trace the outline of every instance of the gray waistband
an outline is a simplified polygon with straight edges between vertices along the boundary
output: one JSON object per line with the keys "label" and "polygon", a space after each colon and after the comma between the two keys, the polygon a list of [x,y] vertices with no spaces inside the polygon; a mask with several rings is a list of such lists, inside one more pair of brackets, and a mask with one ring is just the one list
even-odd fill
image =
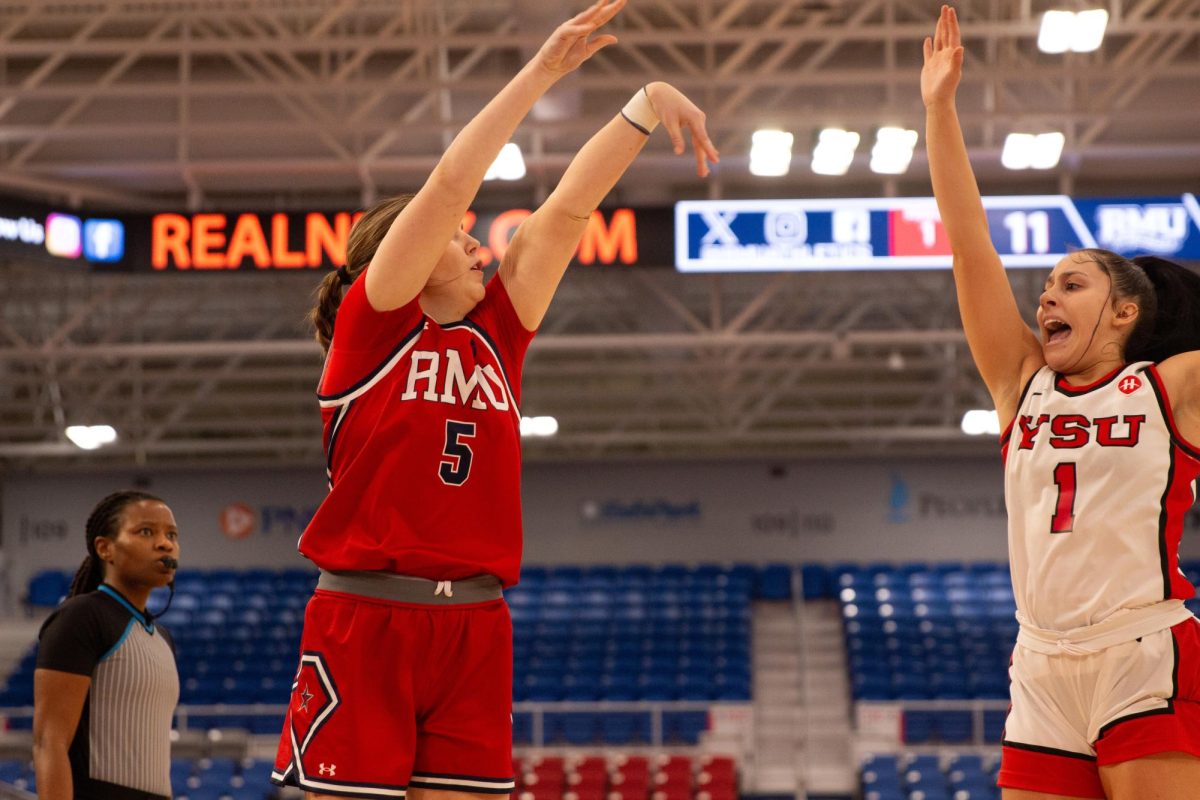
{"label": "gray waistband", "polygon": [[374,571],[334,572],[321,570],[316,589],[351,594],[392,601],[436,606],[478,603],[492,601],[502,598],[502,589],[499,579],[490,575],[481,575],[454,581],[437,581],[421,578]]}

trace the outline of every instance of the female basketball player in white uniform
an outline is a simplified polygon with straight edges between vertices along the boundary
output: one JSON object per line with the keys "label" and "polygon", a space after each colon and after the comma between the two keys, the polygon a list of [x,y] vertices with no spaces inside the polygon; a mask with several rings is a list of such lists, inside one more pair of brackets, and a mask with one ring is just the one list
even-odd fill
{"label": "female basketball player in white uniform", "polygon": [[955,98],[964,55],[955,10],[943,6],[934,37],[925,41],[921,91],[927,110],[927,145],[934,191],[951,244],[959,304],[968,343],[1006,431],[1003,438],[1011,568],[1021,627],[1010,670],[1012,707],[1006,723],[1000,780],[1005,800],[1075,797],[1126,800],[1183,800],[1200,796],[1200,625],[1182,604],[1196,592],[1178,569],[1177,552],[1185,514],[1193,504],[1200,467],[1200,276],[1158,258],[1126,259],[1103,250],[1082,250],[1061,260],[1048,276],[1037,312],[1038,334],[1025,325],[991,237],[957,117]]}

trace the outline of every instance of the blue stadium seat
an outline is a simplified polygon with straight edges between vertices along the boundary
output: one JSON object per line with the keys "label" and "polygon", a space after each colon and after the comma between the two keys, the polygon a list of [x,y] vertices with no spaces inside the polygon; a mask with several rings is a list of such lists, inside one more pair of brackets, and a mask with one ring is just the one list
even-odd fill
{"label": "blue stadium seat", "polygon": [[517,745],[529,745],[533,744],[533,721],[532,714],[523,712],[517,712],[513,714],[513,743]]}
{"label": "blue stadium seat", "polygon": [[30,580],[27,592],[27,601],[30,606],[42,608],[51,608],[58,605],[70,588],[71,576],[61,570],[42,570],[35,574]]}
{"label": "blue stadium seat", "polygon": [[226,793],[228,787],[221,787],[204,785],[193,788],[186,788],[176,795],[176,800],[221,800],[222,796]]}
{"label": "blue stadium seat", "polygon": [[924,744],[933,740],[935,732],[935,712],[923,710],[906,710],[903,715],[903,734],[904,742],[908,744]]}
{"label": "blue stadium seat", "polygon": [[[969,754],[952,757],[946,765],[940,764],[938,756],[933,754],[919,754],[898,764],[895,757],[890,755],[867,756],[862,766],[861,773],[864,800],[885,800],[898,797],[904,800],[999,800],[1000,794],[995,785],[996,758],[989,767],[979,755]],[[902,778],[897,777],[897,771],[902,774]]]}
{"label": "blue stadium seat", "polygon": [[21,760],[5,760],[0,762],[0,782],[10,783],[11,784],[26,777],[30,771],[28,762]]}
{"label": "blue stadium seat", "polygon": [[967,710],[943,710],[936,713],[936,724],[939,737],[942,742],[950,744],[962,744],[971,741],[973,736],[971,713]]}
{"label": "blue stadium seat", "polygon": [[196,765],[197,769],[197,774],[205,785],[210,784],[214,785],[227,786],[234,775],[238,770],[238,765],[231,757],[201,759]]}
{"label": "blue stadium seat", "polygon": [[682,711],[680,712],[667,712],[663,714],[664,737],[667,744],[692,745],[698,744],[700,736],[708,727],[708,712]]}
{"label": "blue stadium seat", "polygon": [[765,600],[783,600],[790,599],[792,595],[792,567],[785,564],[770,564],[763,567],[759,573],[755,594],[757,598]]}
{"label": "blue stadium seat", "polygon": [[984,740],[986,743],[997,744],[1001,742],[1002,738],[1007,716],[1007,711],[1003,710],[984,710]]}
{"label": "blue stadium seat", "polygon": [[638,718],[646,715],[633,712],[611,712],[601,715],[600,722],[600,740],[603,744],[614,745],[625,745],[638,743],[642,741],[639,737],[639,731]]}
{"label": "blue stadium seat", "polygon": [[801,575],[805,600],[813,600],[822,599],[832,596],[832,583],[828,570],[824,565],[811,563],[801,565]]}

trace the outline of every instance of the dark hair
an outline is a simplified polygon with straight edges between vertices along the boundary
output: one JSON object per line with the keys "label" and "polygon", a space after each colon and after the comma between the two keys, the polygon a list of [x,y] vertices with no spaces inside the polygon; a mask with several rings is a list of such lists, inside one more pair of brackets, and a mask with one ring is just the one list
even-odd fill
{"label": "dark hair", "polygon": [[343,290],[365,270],[395,218],[412,199],[414,195],[399,195],[376,204],[359,219],[350,231],[344,268],[327,274],[318,286],[316,292],[316,304],[308,316],[315,329],[316,339],[327,353],[332,339],[337,312],[343,296]]}
{"label": "dark hair", "polygon": [[97,537],[114,538],[119,532],[119,517],[124,508],[134,502],[146,501],[165,502],[156,496],[139,490],[127,490],[113,493],[101,500],[93,509],[88,518],[86,525],[86,543],[88,554],[75,575],[68,596],[72,597],[96,590],[104,579],[103,564],[96,553],[95,542]]}
{"label": "dark hair", "polygon": [[1174,262],[1154,256],[1139,256],[1132,261],[1143,269],[1154,286],[1158,306],[1154,326],[1134,353],[1134,360],[1146,360],[1160,362],[1174,355],[1200,349],[1200,275]]}
{"label": "dark hair", "polygon": [[1154,256],[1141,256],[1129,259],[1107,250],[1087,249],[1078,252],[1096,263],[1110,279],[1112,301],[1133,300],[1139,307],[1138,319],[1125,345],[1124,357],[1127,362],[1147,361],[1160,362],[1176,354],[1200,349],[1200,275],[1174,262]]}

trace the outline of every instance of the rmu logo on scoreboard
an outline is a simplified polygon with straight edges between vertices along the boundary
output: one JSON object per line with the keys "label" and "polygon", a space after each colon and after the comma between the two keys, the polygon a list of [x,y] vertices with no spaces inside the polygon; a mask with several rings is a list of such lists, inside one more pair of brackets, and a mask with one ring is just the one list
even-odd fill
{"label": "rmu logo on scoreboard", "polygon": [[[675,204],[676,268],[682,272],[902,269],[948,268],[952,262],[950,246],[933,198],[877,198],[869,199],[686,201]],[[1096,240],[1068,196],[984,197],[984,204],[994,244],[1007,267],[1049,267],[1074,248],[1096,246]]]}
{"label": "rmu logo on scoreboard", "polygon": [[1097,204],[1094,211],[1096,238],[1100,247],[1120,252],[1147,252],[1168,256],[1178,256],[1184,251],[1189,239],[1200,226],[1200,207],[1194,195],[1185,194],[1180,202],[1105,202]]}

